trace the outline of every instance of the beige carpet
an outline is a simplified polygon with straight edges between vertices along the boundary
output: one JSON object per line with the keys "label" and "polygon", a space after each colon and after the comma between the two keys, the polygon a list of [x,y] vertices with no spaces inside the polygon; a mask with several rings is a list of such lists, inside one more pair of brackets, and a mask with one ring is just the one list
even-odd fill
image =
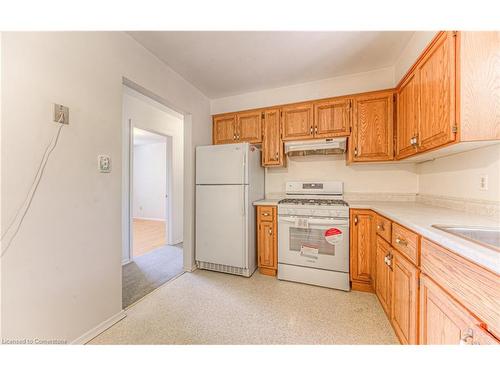
{"label": "beige carpet", "polygon": [[283,281],[256,273],[250,279],[214,272],[199,270],[193,273],[186,273],[161,287],[127,310],[128,316],[93,340],[91,344],[398,344],[397,339],[375,295],[361,292],[347,292]]}

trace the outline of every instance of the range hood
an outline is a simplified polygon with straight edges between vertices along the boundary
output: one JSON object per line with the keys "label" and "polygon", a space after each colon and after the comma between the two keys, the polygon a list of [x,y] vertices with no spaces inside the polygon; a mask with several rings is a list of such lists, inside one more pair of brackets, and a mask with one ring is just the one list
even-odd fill
{"label": "range hood", "polygon": [[303,141],[291,141],[285,142],[285,153],[289,156],[323,155],[340,154],[345,153],[346,149],[346,137],[340,137],[338,138],[333,138],[317,140]]}

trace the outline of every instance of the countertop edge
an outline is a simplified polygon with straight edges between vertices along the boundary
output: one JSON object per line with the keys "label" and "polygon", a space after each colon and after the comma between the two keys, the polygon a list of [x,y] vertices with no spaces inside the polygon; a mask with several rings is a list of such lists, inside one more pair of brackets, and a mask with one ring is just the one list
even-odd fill
{"label": "countertop edge", "polygon": [[371,202],[357,202],[349,205],[349,209],[369,209],[415,232],[421,236],[451,251],[459,256],[480,266],[500,276],[500,264],[492,264],[491,260],[485,259],[486,256],[478,253],[478,249],[481,252],[495,254],[496,251],[487,247],[476,244],[461,238],[449,238],[451,235],[442,232],[438,229],[424,227],[413,222],[406,220],[383,208],[381,208]]}

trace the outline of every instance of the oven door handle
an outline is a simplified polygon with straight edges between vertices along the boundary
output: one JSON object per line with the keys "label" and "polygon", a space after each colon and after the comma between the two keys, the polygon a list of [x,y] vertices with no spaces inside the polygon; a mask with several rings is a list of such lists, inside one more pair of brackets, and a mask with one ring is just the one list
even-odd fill
{"label": "oven door handle", "polygon": [[[313,218],[309,218],[307,222],[311,225],[348,225],[348,221],[347,219],[341,220],[343,219],[325,219]],[[290,223],[295,223],[296,219],[295,217],[279,217],[279,222]]]}

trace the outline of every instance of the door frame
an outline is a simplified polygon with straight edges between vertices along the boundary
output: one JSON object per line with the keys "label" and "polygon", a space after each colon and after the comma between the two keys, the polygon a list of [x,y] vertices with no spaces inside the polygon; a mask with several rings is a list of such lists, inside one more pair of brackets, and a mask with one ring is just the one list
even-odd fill
{"label": "door frame", "polygon": [[[177,116],[182,120],[183,134],[183,157],[184,161],[183,176],[183,237],[183,259],[184,271],[191,272],[196,269],[194,244],[195,240],[195,222],[194,218],[195,204],[195,167],[194,154],[193,127],[194,117],[192,113],[184,108],[180,107],[171,101],[161,96],[124,76],[122,79],[122,87],[124,91],[130,89],[161,105]],[[122,116],[122,161],[121,165],[122,173],[122,197],[121,201],[122,213],[122,259],[121,263],[124,264],[131,260],[124,259],[128,254],[126,250],[127,235],[125,232],[128,225],[126,211],[128,208],[127,196],[129,187],[128,172],[127,148],[129,148],[129,130],[127,118]]]}

